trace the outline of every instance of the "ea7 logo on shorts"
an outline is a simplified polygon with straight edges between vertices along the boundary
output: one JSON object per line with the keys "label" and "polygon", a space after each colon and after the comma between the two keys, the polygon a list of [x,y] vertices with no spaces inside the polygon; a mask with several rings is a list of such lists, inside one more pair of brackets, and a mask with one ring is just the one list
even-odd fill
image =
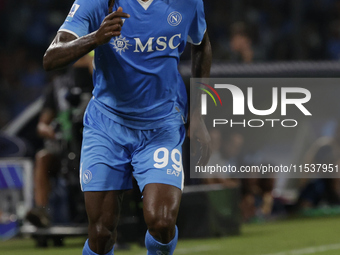
{"label": "ea7 logo on shorts", "polygon": [[171,12],[168,16],[167,20],[168,22],[171,26],[175,26],[179,25],[182,20],[182,16],[179,12],[175,11]]}
{"label": "ea7 logo on shorts", "polygon": [[92,179],[92,174],[90,170],[86,170],[83,174],[83,182],[84,184],[88,184]]}
{"label": "ea7 logo on shorts", "polygon": [[167,169],[167,174],[170,175],[176,175],[174,176],[179,177],[181,172],[181,171],[174,170],[172,169]]}
{"label": "ea7 logo on shorts", "polygon": [[72,4],[74,5],[71,7],[70,13],[69,11],[68,17],[69,17],[73,18],[77,10],[79,9],[80,5],[76,4]]}

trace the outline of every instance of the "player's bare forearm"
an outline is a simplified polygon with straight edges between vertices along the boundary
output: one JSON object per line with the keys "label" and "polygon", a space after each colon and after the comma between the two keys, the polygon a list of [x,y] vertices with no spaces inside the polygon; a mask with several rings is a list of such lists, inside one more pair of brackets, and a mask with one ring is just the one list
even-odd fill
{"label": "player's bare forearm", "polygon": [[122,18],[129,18],[130,15],[121,11],[123,11],[120,6],[117,11],[113,12],[106,16],[99,28],[99,29],[85,36],[78,38],[72,34],[64,31],[59,31],[51,44],[44,55],[43,62],[44,69],[47,71],[65,67],[71,63],[77,60],[86,54],[94,49],[98,46],[102,45],[109,42],[112,37],[119,36],[122,28],[123,24]]}
{"label": "player's bare forearm", "polygon": [[192,61],[192,77],[195,78],[208,78],[210,75],[210,71],[212,60],[212,53],[210,41],[207,32],[206,32],[200,45],[192,45],[191,55]]}
{"label": "player's bare forearm", "polygon": [[73,35],[69,33],[61,31],[62,32],[58,32],[55,38],[46,52],[43,59],[43,65],[45,70],[48,71],[65,67],[83,56],[92,50],[97,47],[97,45],[94,32],[86,36],[79,38],[77,38]]}

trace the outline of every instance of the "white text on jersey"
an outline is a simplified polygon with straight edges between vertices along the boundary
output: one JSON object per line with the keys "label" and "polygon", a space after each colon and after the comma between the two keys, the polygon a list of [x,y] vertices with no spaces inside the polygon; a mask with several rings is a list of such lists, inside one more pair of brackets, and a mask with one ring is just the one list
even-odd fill
{"label": "white text on jersey", "polygon": [[[161,36],[154,40],[155,39],[154,37],[150,37],[147,42],[143,45],[143,44],[140,39],[141,38],[134,38],[136,44],[134,52],[144,52],[147,48],[147,52],[152,52],[156,50],[159,51],[163,51],[169,46],[170,49],[176,49],[180,44],[174,45],[174,40],[176,37],[181,38],[181,34],[174,34],[167,42],[167,37],[165,36]],[[157,46],[154,49],[154,41],[155,41]]]}

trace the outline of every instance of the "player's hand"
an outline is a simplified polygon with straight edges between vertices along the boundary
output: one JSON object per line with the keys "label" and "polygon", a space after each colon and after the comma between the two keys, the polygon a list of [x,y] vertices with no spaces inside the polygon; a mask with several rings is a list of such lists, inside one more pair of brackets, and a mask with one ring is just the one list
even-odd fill
{"label": "player's hand", "polygon": [[[190,139],[192,139],[197,140],[200,144],[200,157],[198,161],[197,165],[201,166],[205,166],[208,162],[212,151],[211,150],[211,141],[209,133],[207,129],[204,121],[198,110],[196,110],[191,117],[190,122],[189,131],[189,135]],[[192,150],[193,155],[196,155],[197,151],[195,146],[193,146],[193,152]]]}
{"label": "player's hand", "polygon": [[123,24],[122,18],[129,18],[130,16],[129,14],[125,13],[123,13],[123,10],[120,6],[116,11],[111,13],[106,16],[98,30],[95,32],[96,43],[98,46],[109,42],[112,37],[118,36],[121,34],[120,32],[122,28]]}

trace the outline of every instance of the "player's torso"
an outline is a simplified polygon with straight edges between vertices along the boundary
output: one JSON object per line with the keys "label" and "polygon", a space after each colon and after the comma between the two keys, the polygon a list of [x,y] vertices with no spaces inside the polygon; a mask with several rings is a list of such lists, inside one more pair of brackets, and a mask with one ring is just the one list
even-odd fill
{"label": "player's torso", "polygon": [[[195,13],[195,6],[188,4],[191,0],[186,1],[174,0],[148,0],[150,5],[146,6],[137,0],[116,0],[113,10],[123,7],[123,12],[130,14],[130,18],[125,19],[120,36],[114,37],[108,43],[96,48],[95,55],[94,89],[93,93],[96,99],[109,108],[110,111],[125,118],[136,116],[140,119],[159,119],[178,111],[176,107],[181,110],[183,116],[185,116],[186,102],[186,94],[184,84],[177,70],[180,55],[184,49],[187,39],[189,28]],[[107,4],[105,9],[91,24],[90,30],[96,31],[108,13]]]}

